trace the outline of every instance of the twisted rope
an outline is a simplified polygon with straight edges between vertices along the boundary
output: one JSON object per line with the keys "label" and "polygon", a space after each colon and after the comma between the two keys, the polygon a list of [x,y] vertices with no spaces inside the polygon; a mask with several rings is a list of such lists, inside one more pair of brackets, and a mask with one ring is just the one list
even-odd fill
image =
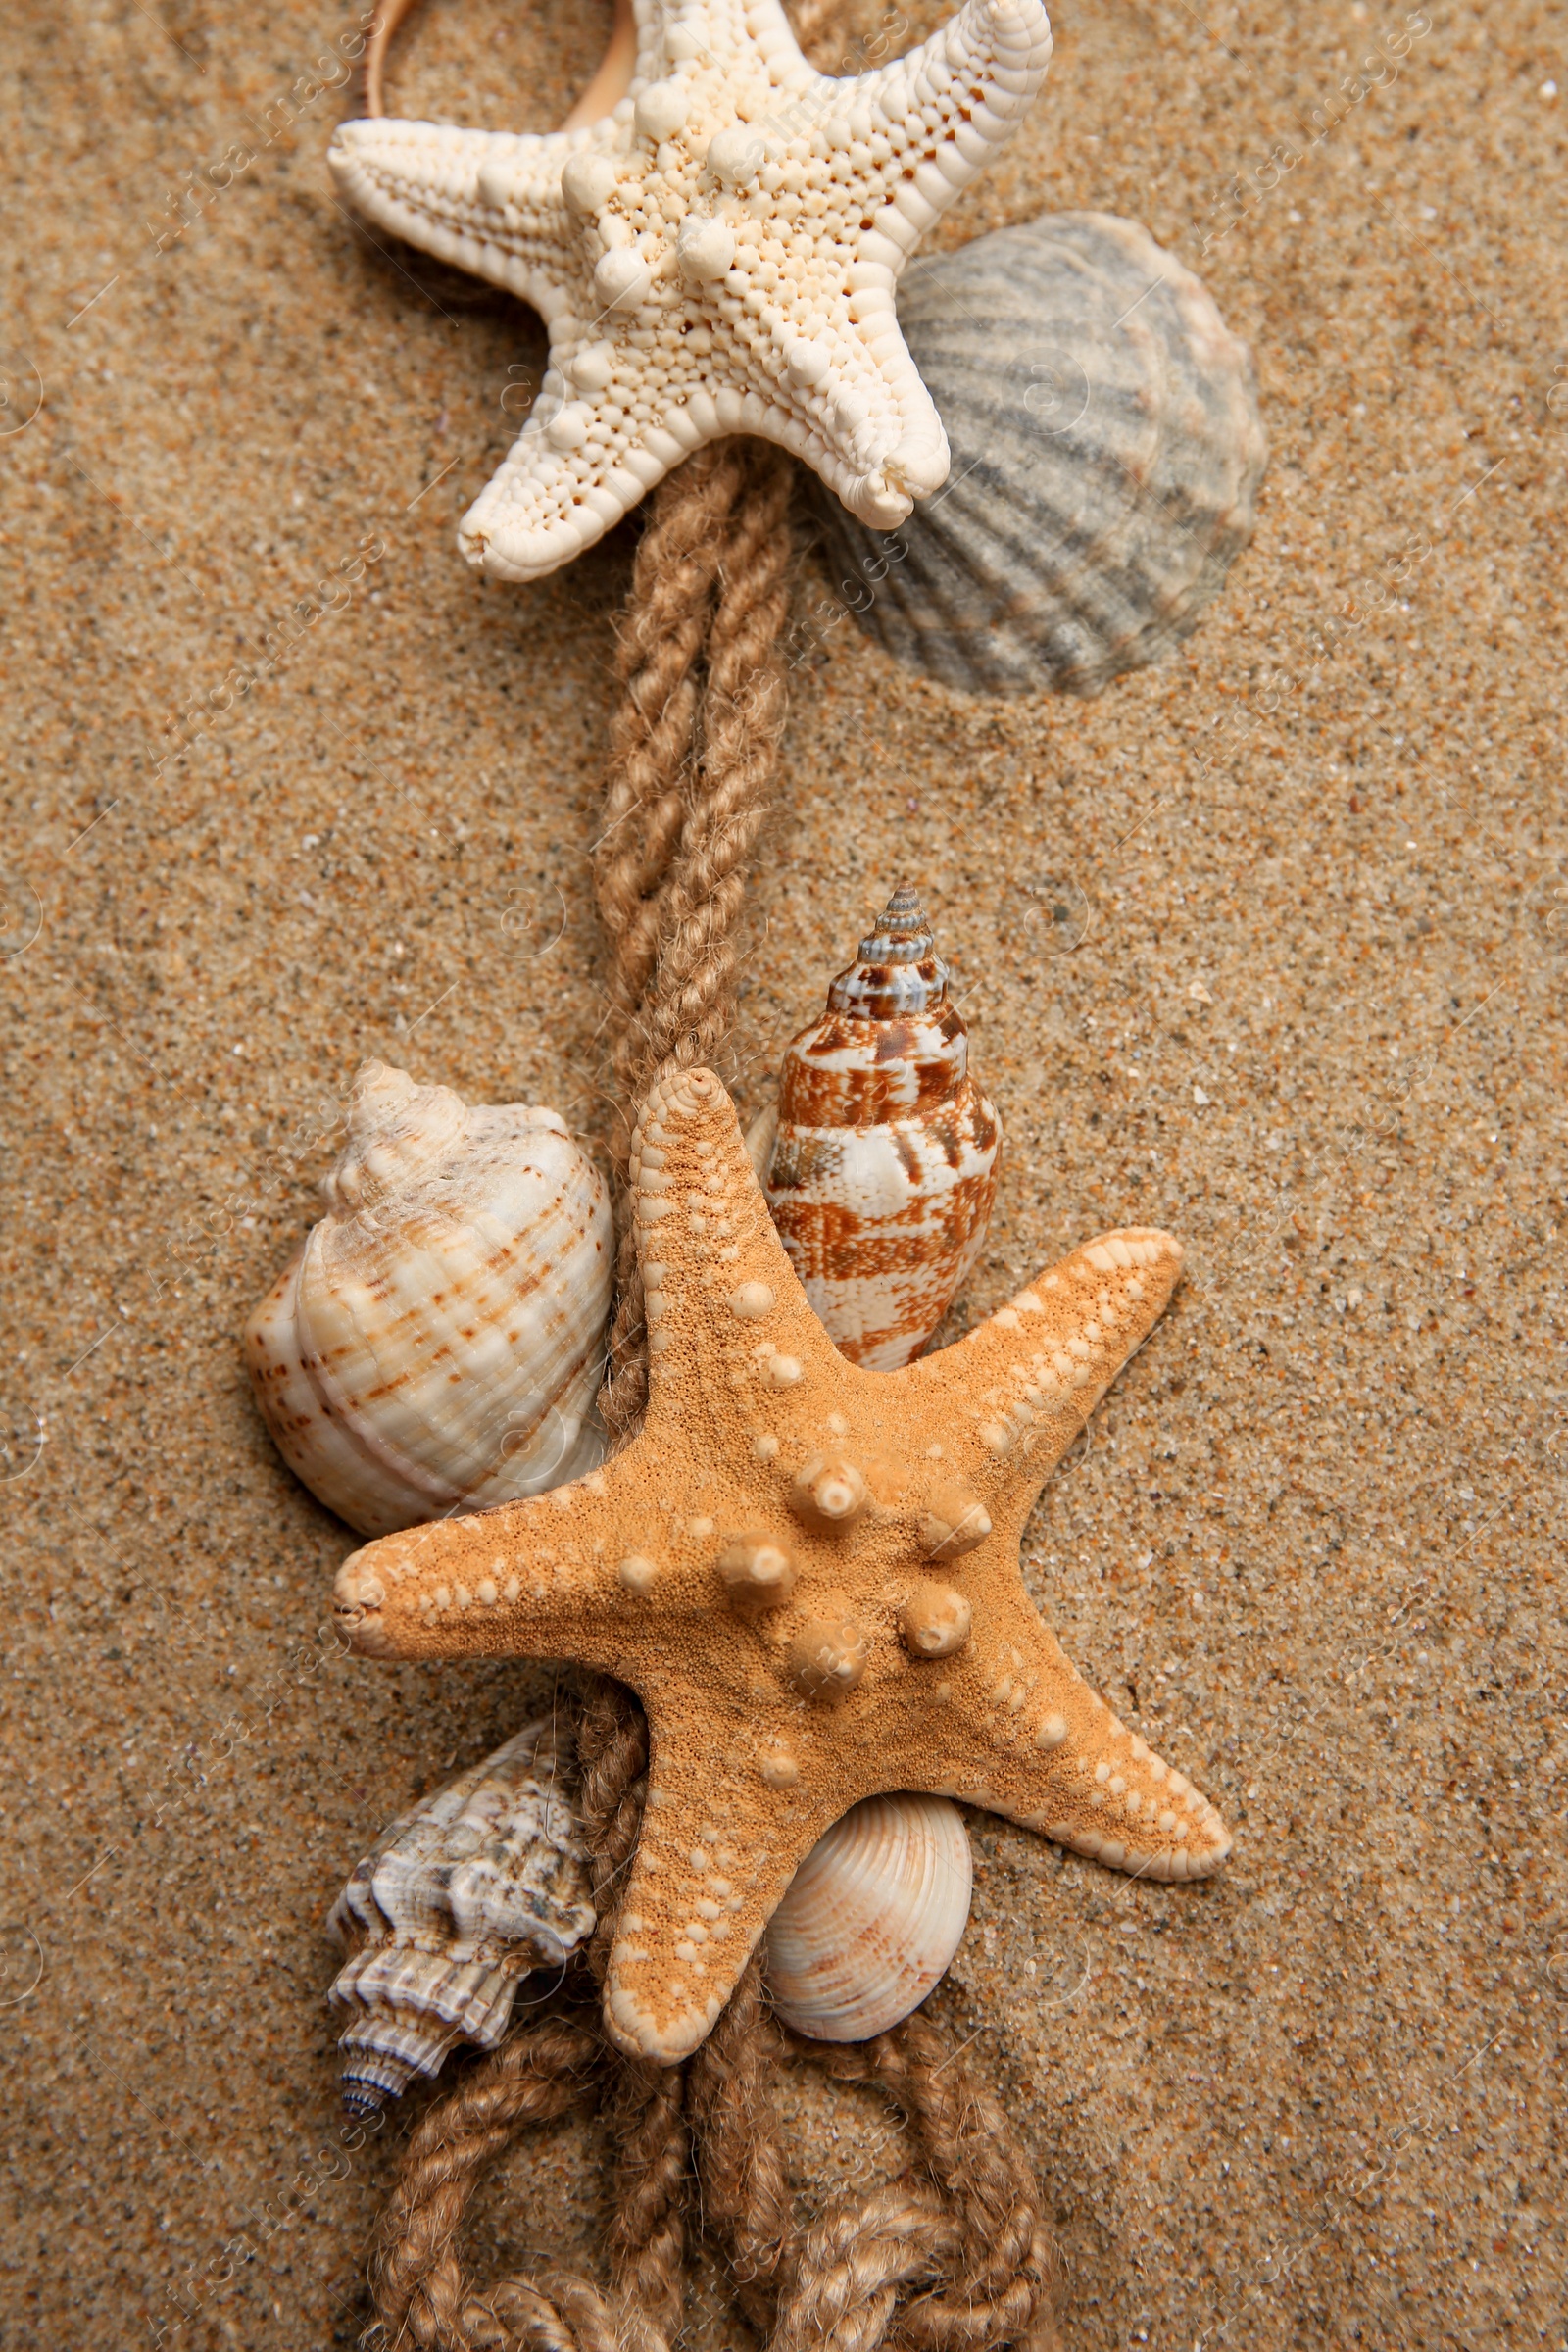
{"label": "twisted rope", "polygon": [[[515,2032],[429,2109],[416,2127],[377,2230],[371,2273],[374,2307],[388,2345],[410,2340],[424,2352],[466,2352],[480,2346],[543,2352],[667,2352],[682,2314],[684,2235],[681,2206],[688,2156],[680,2072],[621,2061],[613,2067],[594,2012],[581,2012],[582,1986],[566,1992],[567,2013]],[[602,2088],[616,2149],[607,2248],[613,2292],[607,2298],[594,2282],[553,2266],[500,2281],[482,2296],[466,2287],[456,2247],[457,2230],[481,2172],[528,2125],[556,2120]],[[635,1846],[646,1788],[648,1742],[643,1711],[619,1686],[594,1677],[587,1683],[576,1727],[579,1798],[599,1917],[587,1956],[594,1990],[602,1984],[624,1870]]]}
{"label": "twisted rope", "polygon": [[944,2223],[930,2236],[932,2287],[900,2313],[897,2341],[916,2352],[988,2352],[991,2346],[1013,2344],[1044,2352],[1056,2344],[1054,2315],[1061,2284],[1059,2263],[1043,2211],[1034,2170],[997,2099],[973,2082],[958,2052],[949,2050],[932,2021],[917,2012],[891,2032],[859,2045],[794,2044],[838,2081],[871,2082],[887,2096],[910,2126],[940,2201]]}
{"label": "twisted rope", "polygon": [[[445,2352],[668,2352],[682,2320],[686,2194],[697,2186],[705,2228],[722,2249],[738,2303],[768,2352],[1052,2352],[1055,2264],[1031,2169],[996,2100],[976,2088],[928,2020],[916,2017],[867,2044],[845,2048],[785,2038],[768,2013],[758,1953],[708,2039],[685,2067],[663,2069],[609,2049],[586,1996],[603,1983],[648,1788],[649,1739],[641,1707],[617,1684],[586,1677],[576,1723],[576,1761],[597,1915],[583,1976],[562,1988],[559,2014],[515,2032],[430,2107],[413,2134],[378,2232],[370,2277],[383,2343]],[[736,437],[696,452],[654,493],[616,640],[617,685],[593,879],[611,957],[607,1041],[622,1120],[612,1147],[623,1167],[636,1107],[656,1078],[714,1057],[732,1026],[747,871],[769,805],[786,707],[780,642],[788,608],[790,464],[771,445]],[[457,2232],[480,2174],[523,2128],[557,2120],[599,2093],[616,2147],[606,2246],[611,2290],[554,2264],[474,2292],[463,2278]],[[882,2091],[908,2126],[919,2153],[918,2175],[834,2203],[800,2228],[774,2095],[780,2064],[805,2057]],[[647,1405],[647,1354],[641,1280],[622,1199],[615,1313],[600,1408],[612,1437],[625,1441]],[[821,66],[841,0],[797,0],[799,39]],[[410,0],[389,0],[388,32]]]}
{"label": "twisted rope", "polygon": [[[713,1058],[733,1023],[741,916],[750,858],[769,805],[787,699],[779,647],[788,608],[790,465],[781,451],[757,440],[731,439],[705,447],[661,484],[638,555],[617,652],[621,696],[612,726],[603,832],[594,867],[598,905],[612,957],[609,1046],[624,1118],[613,1149],[623,1164],[633,1111],[657,1077]],[[648,1396],[643,1298],[626,1201],[622,1199],[617,1252],[617,1300],[599,1409],[613,1437],[625,1438],[639,1421]]]}
{"label": "twisted rope", "polygon": [[[414,2133],[378,2230],[371,2279],[383,2343],[444,2352],[669,2352],[683,2316],[684,2205],[694,2170],[705,2227],[719,2243],[741,2310],[771,2352],[1054,2352],[1058,2270],[1032,2170],[997,2099],[976,2085],[931,2022],[918,2014],[864,2045],[827,2045],[782,2034],[766,2009],[760,1955],[755,1954],[711,2034],[684,2068],[662,2068],[610,2051],[577,1984],[564,1993],[565,2013],[515,2032],[431,2106]],[[507,2278],[480,2295],[465,2282],[455,2241],[479,2175],[524,2127],[557,2120],[599,2091],[616,2147],[607,2246],[612,2291],[558,2266]],[[838,2199],[800,2229],[774,2096],[779,2064],[808,2058],[838,2081],[876,2086],[910,2128],[923,2177]],[[589,1679],[576,1730],[580,1794],[599,1919],[589,1949],[590,1982],[601,1984],[647,1788],[648,1735],[640,1706],[617,1684]]]}

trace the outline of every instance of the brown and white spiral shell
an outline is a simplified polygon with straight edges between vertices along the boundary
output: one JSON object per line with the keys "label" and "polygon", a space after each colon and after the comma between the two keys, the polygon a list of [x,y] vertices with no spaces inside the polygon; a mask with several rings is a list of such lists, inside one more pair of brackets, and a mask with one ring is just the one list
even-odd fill
{"label": "brown and white spiral shell", "polygon": [[245,1357],[259,1404],[285,1460],[316,1496],[364,1535],[380,1535],[442,1515],[514,1499],[583,1475],[603,1459],[606,1441],[594,1411],[612,1286],[612,1219],[601,1174],[555,1111],[531,1105],[470,1106],[447,1087],[420,1087],[405,1073],[371,1061],[354,1085],[347,1147],[321,1187],[328,1209],[245,1327]]}
{"label": "brown and white spiral shell", "polygon": [[555,1975],[592,1932],[595,1916],[582,1825],[559,1762],[553,1726],[547,1719],[530,1724],[493,1754],[395,1820],[357,1867],[327,1917],[327,1929],[351,1953],[328,1996],[353,2014],[341,2040],[343,2099],[352,2113],[370,2113],[403,2090],[416,2074],[433,2076],[457,2043],[492,2048],[507,2028],[519,1981],[531,1970]]}
{"label": "brown and white spiral shell", "polygon": [[979,1254],[993,1204],[1001,1131],[996,1111],[968,1074],[965,1025],[948,994],[948,975],[913,889],[899,888],[852,965],[831,983],[824,1015],[795,1037],[784,1053],[774,1123],[754,1130],[754,1146],[773,1220],[814,1309],[842,1354],[871,1369],[897,1369],[921,1353]]}

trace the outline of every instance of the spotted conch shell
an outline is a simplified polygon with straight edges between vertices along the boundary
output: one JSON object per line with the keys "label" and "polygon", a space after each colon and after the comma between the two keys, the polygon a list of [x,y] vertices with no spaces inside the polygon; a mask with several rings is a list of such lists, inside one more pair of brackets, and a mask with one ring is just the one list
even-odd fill
{"label": "spotted conch shell", "polygon": [[247,1363],[260,1406],[286,1462],[319,1499],[364,1535],[377,1536],[442,1515],[514,1499],[584,1475],[603,1459],[607,1442],[594,1410],[612,1285],[612,1220],[605,1183],[556,1112],[524,1104],[470,1107],[450,1088],[418,1086],[408,1074],[371,1061],[354,1085],[347,1147],[321,1187],[328,1211],[251,1317],[244,1338]]}
{"label": "spotted conch shell", "polygon": [[948,995],[948,974],[913,888],[902,885],[851,966],[831,983],[824,1016],[793,1038],[784,1054],[775,1115],[757,1122],[748,1138],[775,1224],[813,1307],[842,1355],[870,1369],[896,1370],[921,1353],[978,1255],[992,1209],[1001,1134],[997,1111],[968,1076],[965,1024]]}
{"label": "spotted conch shell", "polygon": [[896,2025],[923,2001],[949,1967],[965,1930],[972,1891],[972,1860],[966,1829],[955,1805],[939,1796],[903,1793],[872,1797],[857,1804],[819,1839],[798,1871],[766,1931],[766,1978],[774,2007],[785,2023],[808,2037],[832,2041],[863,2040]]}
{"label": "spotted conch shell", "polygon": [[357,1867],[327,1918],[328,1931],[351,1952],[328,1996],[354,2014],[341,2039],[343,2099],[351,2114],[368,2114],[401,2093],[416,2074],[433,2076],[459,2041],[490,2049],[506,2031],[519,1981],[528,1971],[548,1971],[552,1980],[593,1930],[595,1915],[581,1822],[560,1772],[554,1726],[546,1718],[528,1725],[495,1753],[394,1821]]}

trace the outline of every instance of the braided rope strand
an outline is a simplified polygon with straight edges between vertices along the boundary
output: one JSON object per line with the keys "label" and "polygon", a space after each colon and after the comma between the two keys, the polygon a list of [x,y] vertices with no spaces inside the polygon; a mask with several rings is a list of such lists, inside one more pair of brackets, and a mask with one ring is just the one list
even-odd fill
{"label": "braided rope strand", "polygon": [[791,2036],[792,2055],[808,2058],[841,2082],[870,2082],[883,2091],[913,2129],[926,2169],[955,2230],[945,2275],[900,2314],[896,2341],[915,2352],[991,2352],[1012,2343],[1029,2352],[1055,2352],[1061,2273],[1031,2164],[997,2098],[974,2083],[958,2051],[948,2050],[936,2024],[918,2011],[890,2032],[862,2044],[830,2046]]}
{"label": "braided rope strand", "polygon": [[[378,2229],[371,2275],[374,2305],[389,2343],[410,2340],[423,2352],[470,2352],[483,2345],[532,2352],[667,2352],[682,2311],[684,2235],[680,2207],[687,2158],[681,2076],[652,2067],[620,2067],[610,2095],[617,2152],[609,2251],[614,2293],[608,2299],[593,2282],[553,2267],[532,2278],[506,2278],[483,2296],[466,2289],[456,2249],[456,2234],[480,2174],[525,2126],[559,2119],[597,2088],[610,2061],[599,2026],[567,2015],[514,2033],[428,2109],[412,2137]],[[601,1926],[588,1954],[600,1983],[625,1867],[636,1841],[646,1785],[648,1747],[645,1718],[631,1695],[611,1682],[592,1678],[578,1719],[579,1795]]]}
{"label": "braided rope strand", "polygon": [[390,2200],[378,2223],[371,2277],[374,2307],[390,2344],[406,2337],[426,2352],[464,2352],[473,2339],[464,2319],[465,2289],[455,2245],[459,2225],[480,2172],[525,2125],[557,2120],[592,2090],[602,2053],[598,2034],[586,2025],[551,2018],[509,2037],[468,2075],[457,2089],[430,2107],[413,2134]]}
{"label": "braided rope strand", "polygon": [[[654,525],[684,555],[690,571],[676,609],[690,622],[699,606],[697,574],[712,564],[700,724],[686,727],[682,757],[689,758],[679,840],[669,838],[674,770],[666,757],[658,799],[648,784],[641,804],[632,796],[646,745],[616,753],[607,804],[607,824],[641,805],[651,847],[643,857],[632,840],[602,856],[596,873],[600,910],[616,956],[611,1049],[621,1102],[635,1105],[658,1076],[712,1058],[733,1022],[740,920],[750,859],[770,802],[787,701],[779,646],[788,610],[790,464],[782,452],[756,440],[731,440],[699,453],[670,476]],[[626,1200],[620,1200],[615,1303],[599,1410],[613,1438],[625,1440],[647,1405],[644,1300]],[[647,633],[641,620],[624,631],[626,644],[642,647]],[[658,866],[657,886],[642,887]],[[630,1138],[616,1137],[619,1157]]]}
{"label": "braided rope strand", "polygon": [[683,786],[696,744],[702,683],[699,662],[710,625],[723,528],[740,487],[742,465],[737,443],[727,441],[703,448],[659,486],[634,564],[631,592],[618,628],[616,673],[620,693],[612,719],[601,833],[594,864],[597,904],[612,957],[612,1019],[621,1029],[632,1016],[657,963],[663,888],[685,818]]}
{"label": "braided rope strand", "polygon": [[[931,2021],[918,2015],[863,2046],[787,2039],[769,2016],[758,1952],[707,2041],[684,2067],[664,2069],[612,2052],[583,2008],[584,1972],[567,1977],[556,2014],[514,2033],[430,2106],[414,2132],[377,2232],[370,2281],[386,2343],[431,2352],[668,2352],[682,2326],[687,2195],[693,2180],[746,2319],[773,2352],[1055,2352],[1057,2267],[1031,2168],[997,2100],[975,2086]],[[747,874],[771,801],[787,699],[780,649],[789,602],[791,464],[771,445],[734,437],[696,452],[655,490],[616,636],[616,682],[593,885],[610,951],[607,1045],[621,1118],[612,1151],[623,1170],[636,1107],[656,1078],[715,1056],[733,1024]],[[457,2234],[479,2175],[525,2127],[557,2120],[601,2092],[615,2150],[606,2245],[611,2290],[553,2264],[475,2292],[463,2280]],[[918,2147],[919,2172],[894,2184],[839,2198],[800,2228],[774,2095],[781,2060],[808,2056],[837,2081],[874,2084],[903,2117]],[[587,1952],[588,1979],[602,1985],[646,1798],[651,1749],[642,1707],[616,1683],[587,1675],[576,1713],[576,1764],[597,1920]],[[617,1299],[600,1409],[613,1439],[623,1443],[639,1424],[648,1397],[645,1308],[626,1200],[618,1202]],[[843,0],[794,0],[799,43],[819,70],[851,72],[861,61],[834,56]],[[388,0],[390,24],[408,0]]]}
{"label": "braided rope strand", "polygon": [[729,2003],[688,2067],[688,2100],[705,2224],[722,2240],[736,2296],[755,2330],[765,2340],[772,2332],[778,2291],[792,2276],[797,2250],[789,2181],[774,2093],[777,2067],[785,2045],[766,2008],[760,1954],[754,1954]]}

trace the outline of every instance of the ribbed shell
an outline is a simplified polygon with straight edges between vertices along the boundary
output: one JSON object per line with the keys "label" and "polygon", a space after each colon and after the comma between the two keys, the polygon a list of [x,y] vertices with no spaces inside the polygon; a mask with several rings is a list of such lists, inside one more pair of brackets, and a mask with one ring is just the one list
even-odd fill
{"label": "ribbed shell", "polygon": [[829,494],[813,491],[834,580],[866,626],[899,661],[966,691],[1020,696],[1048,688],[1093,696],[1118,673],[1159,661],[1192,631],[1250,535],[1267,448],[1249,350],[1228,331],[1202,284],[1135,222],[1097,213],[1064,213],[991,234],[908,270],[898,292],[898,321],[944,421],[953,454],[949,481],[893,533],[866,530]]}
{"label": "ribbed shell", "polygon": [[947,972],[913,890],[902,886],[853,965],[832,982],[824,1016],[791,1040],[781,1066],[776,1129],[765,1166],[764,1189],[775,1223],[810,1301],[836,1346],[849,1360],[875,1369],[895,1369],[923,1349],[979,1253],[993,1203],[1000,1130],[996,1112],[968,1076],[965,1025],[948,997]]}
{"label": "ribbed shell", "polygon": [[353,1091],[349,1145],[321,1188],[329,1209],[248,1323],[245,1358],[262,1410],[288,1464],[320,1500],[365,1535],[380,1535],[434,1517],[523,1496],[585,1474],[603,1458],[606,1442],[593,1412],[612,1280],[612,1217],[603,1179],[555,1111],[524,1104],[469,1107],[451,1089],[418,1087],[404,1073],[371,1062]]}
{"label": "ribbed shell", "polygon": [[945,1973],[962,1937],[972,1893],[972,1858],[963,1820],[950,1801],[929,1795],[895,1794],[857,1803],[812,1848],[769,1923],[766,1935],[766,1976],[774,2006],[786,2023],[804,2034],[830,2041],[856,2041],[885,2031],[919,2006]]}
{"label": "ribbed shell", "polygon": [[328,1997],[356,2013],[341,2040],[344,2100],[355,2112],[368,2112],[404,2088],[415,2073],[433,2075],[460,2039],[491,2048],[506,2029],[519,1978],[534,1968],[554,1971],[592,1933],[595,1917],[580,1821],[569,1789],[559,1780],[553,1726],[545,1719],[528,1726],[495,1753],[395,1821],[358,1866],[327,1917],[327,1929],[351,1953]]}

